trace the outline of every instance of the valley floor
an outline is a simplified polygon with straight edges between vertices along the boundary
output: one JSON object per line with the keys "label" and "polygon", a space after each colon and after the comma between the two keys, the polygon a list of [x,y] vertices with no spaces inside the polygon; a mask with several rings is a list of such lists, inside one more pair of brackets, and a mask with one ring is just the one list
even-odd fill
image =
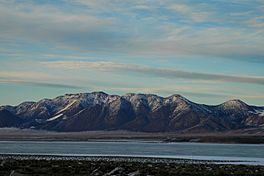
{"label": "valley floor", "polygon": [[217,143],[233,143],[264,144],[264,132],[258,133],[254,133],[254,131],[236,131],[225,133],[199,133],[195,134],[177,133],[149,133],[139,132],[117,131],[97,131],[75,132],[56,132],[33,130],[26,129],[6,128],[0,128],[0,140],[62,140],[77,141],[100,140],[152,140],[166,142],[194,142]]}

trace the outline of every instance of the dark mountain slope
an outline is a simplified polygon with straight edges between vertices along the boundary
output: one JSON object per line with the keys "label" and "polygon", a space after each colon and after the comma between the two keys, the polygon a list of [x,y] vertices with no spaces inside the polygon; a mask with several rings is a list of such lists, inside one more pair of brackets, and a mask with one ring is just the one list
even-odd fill
{"label": "dark mountain slope", "polygon": [[217,132],[253,128],[264,128],[264,107],[251,106],[239,100],[231,100],[216,106],[203,105],[192,102],[185,98],[179,95],[173,95],[166,98],[151,94],[127,94],[123,96],[113,95],[109,95],[103,92],[94,92],[92,93],[68,94],[51,99],[44,99],[37,102],[24,102],[17,106],[4,106],[0,107],[0,127],[7,127],[14,126],[22,128],[30,128],[51,130],[58,131],[75,131],[98,130],[126,130],[135,131],[158,132]]}

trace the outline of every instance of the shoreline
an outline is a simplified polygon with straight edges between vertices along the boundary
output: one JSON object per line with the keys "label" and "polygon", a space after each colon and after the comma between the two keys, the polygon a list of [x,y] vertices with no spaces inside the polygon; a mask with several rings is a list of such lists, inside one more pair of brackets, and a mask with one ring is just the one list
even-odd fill
{"label": "shoreline", "polygon": [[[54,160],[56,161],[61,160],[72,161],[76,160],[81,161],[102,161],[100,160],[107,161],[121,161],[140,162],[145,163],[143,162],[158,163],[190,163],[195,164],[195,163],[199,164],[204,163],[214,163],[214,161],[208,160],[197,160],[193,159],[175,158],[158,157],[144,156],[136,156],[128,155],[130,156],[120,155],[82,155],[62,154],[22,154],[24,153],[17,154],[13,154],[7,153],[9,154],[0,153],[0,160],[8,159],[21,160],[48,160],[46,161]],[[228,161],[218,161],[221,162],[230,162]],[[243,162],[245,161],[240,161]]]}
{"label": "shoreline", "polygon": [[197,164],[217,164],[238,165],[255,166],[259,166],[264,167],[264,164],[262,164],[257,161],[252,161],[244,159],[235,159],[222,159],[208,159],[204,159],[197,157],[198,158],[194,157],[190,158],[187,156],[180,156],[172,157],[164,155],[133,155],[99,154],[61,154],[29,153],[0,153],[0,160],[9,159],[22,160],[20,161],[27,160],[48,160],[46,161],[55,160],[65,160],[72,161],[76,160],[81,161],[95,161],[99,160],[108,161],[121,161],[125,162],[127,161],[140,162],[145,163],[143,162],[158,163],[173,163],[178,164],[176,163]]}
{"label": "shoreline", "polygon": [[209,161],[204,162],[192,160],[179,159],[175,160],[167,159],[143,158],[136,158],[127,157],[129,158],[111,157],[90,157],[80,158],[72,157],[68,158],[62,157],[57,157],[47,158],[36,156],[28,156],[0,155],[0,175],[10,175],[11,173],[19,175],[35,174],[36,175],[91,175],[127,175],[131,176],[142,175],[262,175],[264,172],[264,166],[222,164],[216,164]]}

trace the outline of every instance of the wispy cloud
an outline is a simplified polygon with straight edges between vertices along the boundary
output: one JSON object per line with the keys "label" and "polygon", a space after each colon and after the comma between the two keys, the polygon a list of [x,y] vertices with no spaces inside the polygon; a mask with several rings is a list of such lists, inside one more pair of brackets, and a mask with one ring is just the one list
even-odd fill
{"label": "wispy cloud", "polygon": [[103,44],[110,40],[115,40],[113,34],[111,33],[111,29],[106,30],[101,26],[108,26],[112,24],[112,19],[107,17],[103,18],[96,17],[96,15],[92,15],[80,13],[69,13],[57,7],[49,5],[39,5],[32,3],[8,3],[3,3],[0,7],[0,38],[12,38],[15,40],[25,40],[32,43],[47,43],[61,47],[67,47],[86,48],[87,51],[99,47],[99,48],[104,46]]}
{"label": "wispy cloud", "polygon": [[208,7],[206,12],[205,9],[202,9],[198,7],[187,4],[183,4],[175,3],[168,7],[168,9],[180,14],[186,17],[192,22],[204,22],[209,20],[210,15],[212,15],[212,13],[208,12]]}
{"label": "wispy cloud", "polygon": [[73,85],[59,84],[54,83],[40,82],[35,82],[19,80],[6,80],[0,79],[0,84],[6,84],[11,85],[9,84],[17,85],[34,86],[40,87],[57,88],[75,89],[80,89],[84,87],[82,87]]}
{"label": "wispy cloud", "polygon": [[[114,93],[129,91],[149,91],[160,93],[184,92],[193,97],[206,97],[204,101],[215,101],[214,95],[225,96],[239,94],[238,98],[253,95],[249,100],[259,104],[263,102],[258,97],[263,94],[264,75],[262,67],[264,63],[264,31],[263,24],[264,4],[262,0],[224,0],[220,1],[174,0],[86,0],[38,1],[0,1],[0,79],[8,84],[23,84],[31,85],[40,83],[84,86],[89,85],[90,90],[107,90],[112,88]],[[171,88],[162,88],[162,85],[171,85]],[[6,90],[6,86],[2,86],[1,91]],[[95,73],[96,77],[88,76]],[[201,90],[207,86],[208,90]],[[219,95],[219,91],[226,94]]]}
{"label": "wispy cloud", "polygon": [[[185,2],[177,3],[169,0],[165,1],[155,0],[153,3],[148,1],[106,1],[102,0],[96,1],[80,1],[67,1],[62,5],[72,5],[73,9],[71,11],[54,5],[40,5],[36,3],[24,2],[2,2],[0,8],[0,36],[2,39],[19,40],[25,40],[32,43],[42,43],[64,48],[86,52],[98,52],[125,53],[131,55],[138,54],[143,55],[178,55],[182,54],[191,55],[206,55],[222,57],[234,58],[238,60],[242,58],[250,60],[257,58],[260,60],[264,57],[263,46],[264,31],[260,29],[263,25],[263,16],[257,6],[249,6],[247,1],[247,11],[255,11],[242,18],[231,14],[244,12],[243,9],[239,11],[232,11],[231,6],[227,10],[222,8],[223,4],[233,6],[228,4],[218,2],[216,6],[212,3]],[[236,6],[240,7],[245,2],[236,2]],[[206,23],[198,26],[197,22]],[[228,12],[222,13],[223,9]]]}
{"label": "wispy cloud", "polygon": [[46,73],[41,72],[25,71],[0,71],[0,78],[15,79],[19,79],[36,80],[65,80],[65,78],[48,74]]}
{"label": "wispy cloud", "polygon": [[32,86],[45,87],[60,88],[79,89],[83,88],[83,87],[76,85],[72,85],[61,83],[66,81],[68,82],[72,82],[73,80],[77,81],[74,78],[70,77],[58,76],[46,73],[41,72],[25,71],[0,71],[0,84],[4,84],[23,85]]}
{"label": "wispy cloud", "polygon": [[78,69],[92,69],[100,71],[109,72],[130,72],[143,74],[151,76],[157,76],[172,79],[181,78],[185,79],[202,80],[214,81],[227,82],[250,83],[255,84],[259,84],[264,85],[264,77],[258,76],[244,76],[228,75],[224,75],[208,73],[204,73],[192,72],[183,70],[179,70],[170,68],[156,68],[138,65],[109,62],[100,61],[96,62],[74,61],[56,61],[54,62],[42,62],[42,64],[51,67],[57,68]]}

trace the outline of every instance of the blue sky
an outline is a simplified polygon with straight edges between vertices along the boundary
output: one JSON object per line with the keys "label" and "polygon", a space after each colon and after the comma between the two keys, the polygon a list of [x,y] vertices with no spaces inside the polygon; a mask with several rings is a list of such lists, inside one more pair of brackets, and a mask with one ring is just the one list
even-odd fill
{"label": "blue sky", "polygon": [[264,105],[264,0],[213,0],[209,1],[195,0],[131,0],[77,0],[25,1],[1,0],[0,5],[0,105],[9,104],[15,105],[25,101],[36,101],[43,98],[51,98],[67,93],[102,91],[112,94],[122,95],[130,92],[141,93],[152,93],[164,96],[175,94],[180,94],[196,102],[211,104],[218,104],[230,99],[240,99],[250,104]]}

